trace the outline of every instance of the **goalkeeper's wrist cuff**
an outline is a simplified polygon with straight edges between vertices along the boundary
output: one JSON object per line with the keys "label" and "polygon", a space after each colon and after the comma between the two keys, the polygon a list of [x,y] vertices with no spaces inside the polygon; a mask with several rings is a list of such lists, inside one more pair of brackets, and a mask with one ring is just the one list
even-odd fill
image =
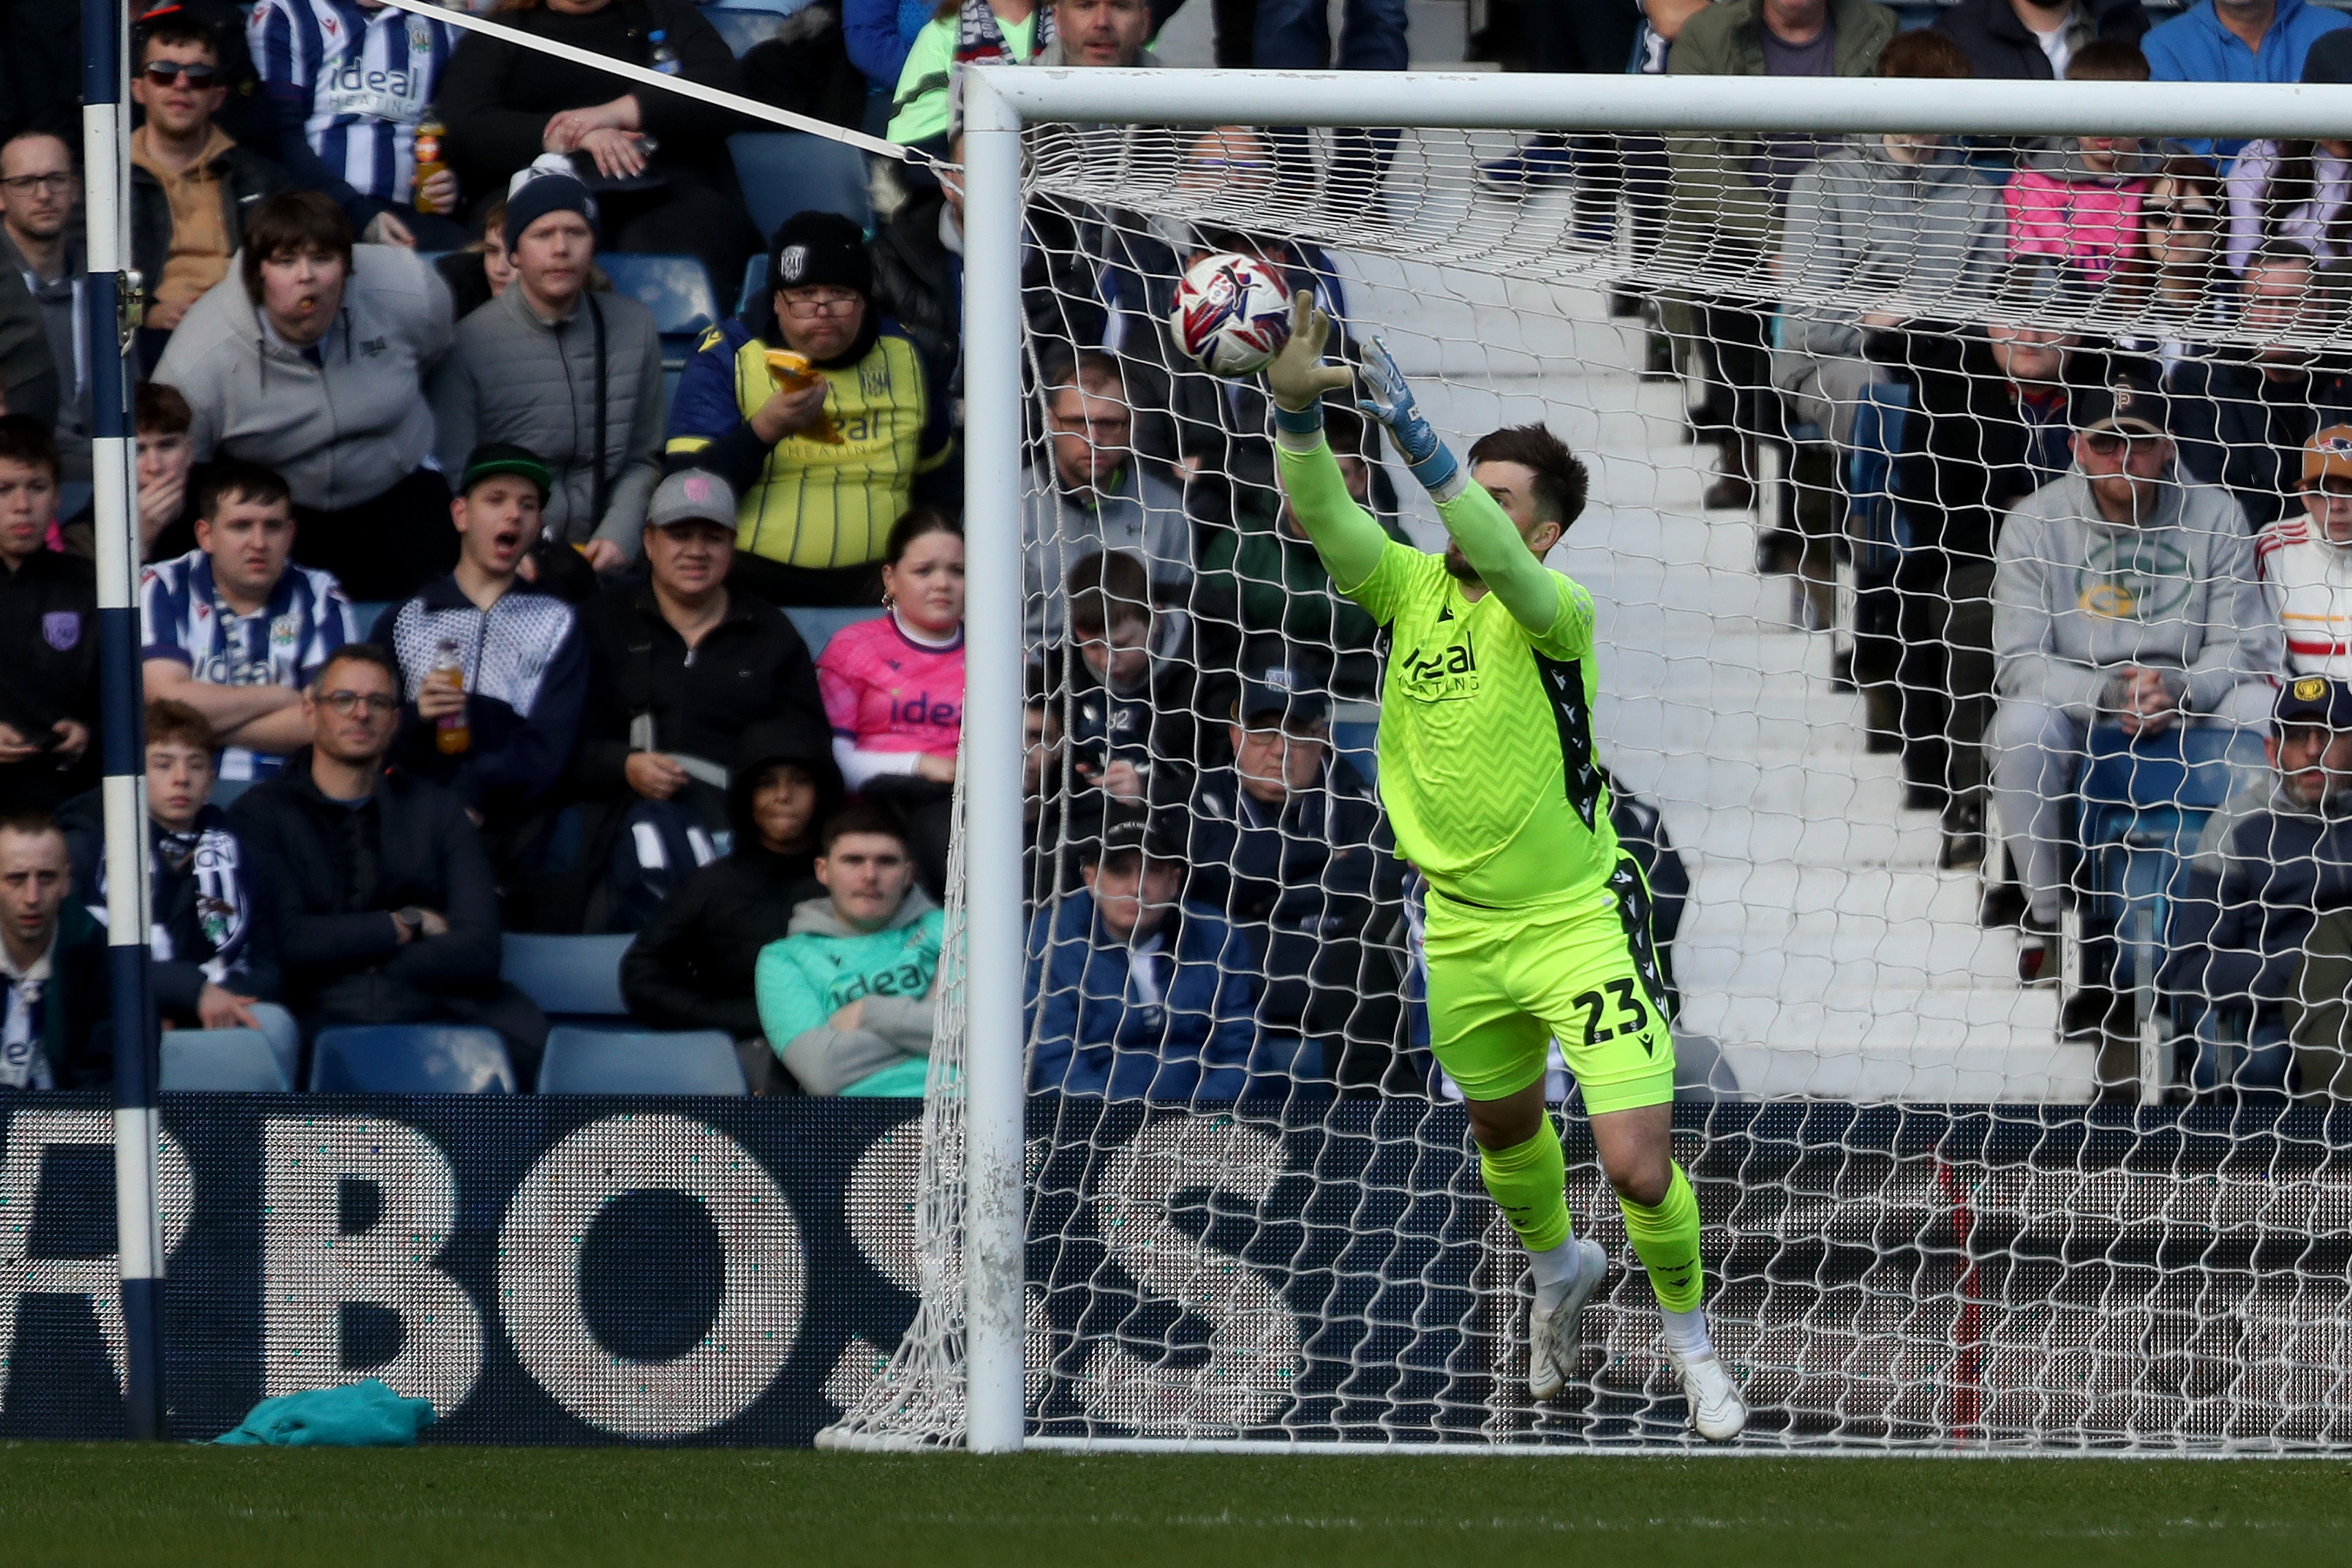
{"label": "goalkeeper's wrist cuff", "polygon": [[1442,502],[1458,495],[1464,487],[1464,476],[1457,461],[1450,450],[1441,443],[1433,456],[1410,465],[1409,470],[1426,490]]}
{"label": "goalkeeper's wrist cuff", "polygon": [[1325,425],[1321,400],[1318,399],[1305,409],[1294,411],[1286,408],[1277,402],[1273,404],[1275,423],[1278,431],[1294,436],[1313,436],[1321,433]]}

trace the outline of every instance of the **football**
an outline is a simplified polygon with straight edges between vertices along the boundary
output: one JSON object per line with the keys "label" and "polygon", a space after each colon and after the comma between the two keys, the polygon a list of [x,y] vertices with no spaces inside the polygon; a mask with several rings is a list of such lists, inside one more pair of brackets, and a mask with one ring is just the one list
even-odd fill
{"label": "football", "polygon": [[1238,254],[1222,253],[1202,257],[1187,270],[1177,289],[1170,322],[1181,351],[1205,370],[1219,376],[1246,375],[1261,370],[1280,351],[1289,336],[1290,303],[1281,279],[1265,263]]}

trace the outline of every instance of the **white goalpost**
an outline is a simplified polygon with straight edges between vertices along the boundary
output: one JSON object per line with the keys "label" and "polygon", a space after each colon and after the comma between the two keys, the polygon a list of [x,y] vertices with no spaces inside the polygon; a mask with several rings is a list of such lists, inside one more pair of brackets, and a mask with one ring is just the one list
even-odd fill
{"label": "white goalpost", "polygon": [[[1554,558],[1603,601],[1601,661],[1632,670],[1595,722],[1601,752],[1698,858],[1676,1035],[1710,1039],[1727,1065],[1676,1124],[1705,1209],[1710,1305],[1761,1418],[1744,1442],[1794,1450],[2326,1451],[2352,1439],[2345,1173],[2326,1110],[2085,1109],[2108,1059],[2006,974],[2011,939],[1976,928],[1974,877],[1933,867],[1935,825],[1896,812],[1894,766],[1863,757],[1849,656],[1804,633],[1808,594],[1835,620],[1834,572],[1850,617],[1865,544],[1841,514],[1783,602],[1747,562],[1775,521],[1704,514],[1685,458],[1681,395],[1638,361],[1643,329],[1566,317],[1561,301],[1626,288],[1865,313],[1886,293],[1774,274],[1773,248],[1643,239],[1626,138],[1655,139],[1659,185],[1718,139],[1935,134],[1953,138],[2329,139],[2352,124],[2352,89],[2232,85],[973,68],[961,84],[968,689],[950,921],[968,946],[932,1063],[918,1237],[924,1293],[915,1329],[821,1444],[834,1447],[1641,1449],[1685,1445],[1640,1269],[1612,1269],[1595,1366],[1558,1410],[1525,1401],[1525,1260],[1494,1220],[1441,1102],[1376,1095],[1249,1105],[1032,1103],[1024,983],[1036,784],[1024,779],[1024,700],[1040,589],[1021,566],[1038,536],[1034,426],[1049,351],[1036,320],[1046,205],[1113,250],[1165,234],[1238,231],[1336,256],[1328,282],[1418,316],[1335,310],[1347,332],[1393,340],[1449,445],[1513,420],[1552,418],[1592,468],[1594,514]],[[1953,275],[1903,285],[1913,316],[2171,345],[2332,344],[2336,325],[2261,327],[2217,306],[2191,331],[2120,285],[2059,300],[1983,287]],[[1498,132],[1588,137],[1615,169],[1602,206],[1481,196],[1477,164],[1512,147]],[[1225,126],[1327,173],[1238,187],[1197,180],[1201,134]],[[2126,1028],[2143,1078],[2123,1099],[2156,1108],[2170,1090],[2178,1003],[2168,1037],[2145,1004]],[[1577,1229],[1627,1255],[1589,1150],[1570,1138]],[[1134,386],[1146,373],[1103,265],[1084,304]],[[1339,133],[1368,126],[1394,132],[1349,182]],[[1686,376],[1706,373],[1706,330],[1666,324]],[[1434,519],[1402,482],[1404,529],[1431,547]],[[1331,717],[1370,733],[1369,697],[1339,692]],[[1162,366],[1181,445],[1188,365]],[[1778,458],[1826,437],[1770,436]],[[1703,635],[1712,685],[1688,679]],[[1864,501],[1841,466],[1835,505]],[[1579,376],[1582,406],[1545,390]]]}

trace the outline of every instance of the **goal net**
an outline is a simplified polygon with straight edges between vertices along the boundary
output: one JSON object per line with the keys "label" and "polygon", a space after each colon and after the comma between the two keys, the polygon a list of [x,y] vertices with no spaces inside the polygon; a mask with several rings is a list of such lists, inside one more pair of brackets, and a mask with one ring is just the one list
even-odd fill
{"label": "goal net", "polygon": [[[2056,88],[2049,135],[1936,133],[1952,83],[1924,79],[1901,132],[1754,133],[1627,117],[1615,131],[1307,129],[1234,124],[1046,123],[1022,132],[1020,279],[971,276],[968,310],[1021,315],[1023,595],[969,611],[1020,633],[1026,672],[1024,879],[1024,1426],[1031,1444],[1672,1446],[1690,1438],[1651,1292],[1596,1163],[1573,1079],[1553,1061],[1576,1226],[1611,1254],[1579,1374],[1555,1401],[1528,1399],[1526,1258],[1484,1193],[1457,1094],[1430,1055],[1417,938],[1421,889],[1377,806],[1381,637],[1324,577],[1277,489],[1264,379],[1210,377],[1176,347],[1167,321],[1179,278],[1202,254],[1244,253],[1318,297],[1350,361],[1378,334],[1455,452],[1500,426],[1543,424],[1588,466],[1591,500],[1550,560],[1595,595],[1601,695],[1591,722],[1619,835],[1648,875],[1677,1049],[1676,1152],[1697,1187],[1714,1338],[1756,1408],[1744,1444],[1790,1447],[2290,1452],[2345,1443],[2352,1194],[2329,1109],[2352,952],[2328,912],[2340,774],[2326,694],[2352,638],[2326,480],[2352,471],[2352,382],[2340,374],[2344,195],[2281,100],[2272,137],[2173,141],[2196,94],[2116,88],[2095,104],[2121,133],[2080,140],[2085,94]],[[925,1114],[922,1312],[826,1443],[953,1445],[963,1434],[962,1027],[942,1030]],[[1326,425],[1359,498],[1399,539],[1443,549],[1436,512],[1391,451],[1335,399]],[[1014,897],[957,876],[950,922],[1011,921]],[[2306,735],[2281,773],[2264,750],[2284,677]],[[1862,123],[1838,106],[1857,84],[1817,83],[1816,123]],[[967,397],[1011,384],[1005,367],[966,362]],[[1418,101],[1411,76],[1381,80],[1392,107]]]}

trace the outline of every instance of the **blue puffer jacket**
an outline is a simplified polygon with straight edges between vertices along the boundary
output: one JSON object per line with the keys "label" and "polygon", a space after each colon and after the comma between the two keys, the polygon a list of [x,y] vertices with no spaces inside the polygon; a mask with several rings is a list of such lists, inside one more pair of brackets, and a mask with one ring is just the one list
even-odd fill
{"label": "blue puffer jacket", "polygon": [[1079,891],[1036,915],[1029,934],[1024,988],[1029,1026],[1035,1042],[1031,1087],[1111,1100],[1189,1100],[1240,1098],[1246,1089],[1258,984],[1255,957],[1244,935],[1207,906],[1185,902],[1158,932],[1163,956],[1153,961],[1161,977],[1160,1000],[1152,1002],[1137,988],[1130,947],[1101,929],[1092,896]]}

